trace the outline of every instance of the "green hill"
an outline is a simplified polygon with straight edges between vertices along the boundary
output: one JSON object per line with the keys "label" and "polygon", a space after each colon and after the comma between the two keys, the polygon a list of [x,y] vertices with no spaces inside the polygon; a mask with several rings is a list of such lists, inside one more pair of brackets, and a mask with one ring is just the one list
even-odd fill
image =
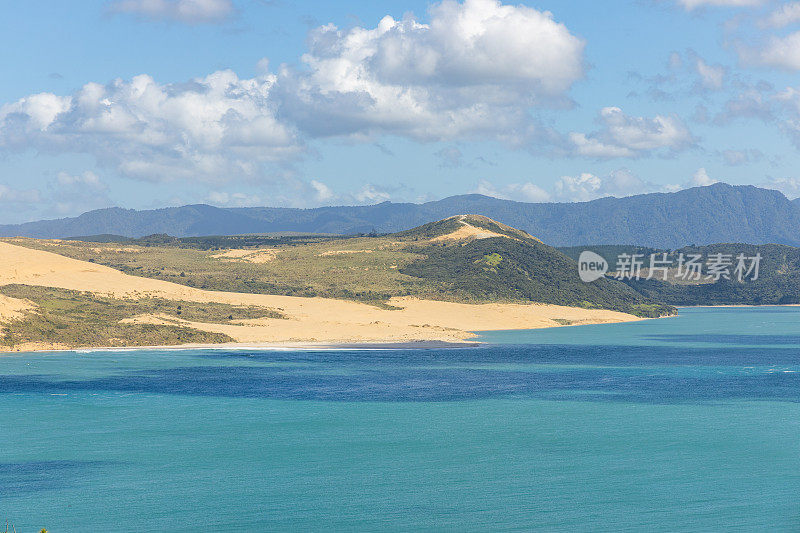
{"label": "green hill", "polygon": [[584,283],[579,279],[576,261],[524,232],[498,223],[485,217],[470,215],[425,225],[415,230],[396,234],[405,238],[414,237],[429,238],[458,231],[454,221],[503,235],[496,237],[481,238],[458,242],[426,243],[409,247],[409,251],[425,256],[401,269],[402,273],[441,285],[443,291],[468,294],[478,300],[489,301],[501,300],[530,301],[560,305],[612,309],[643,316],[660,316],[674,312],[671,308],[646,297],[620,282],[604,279],[591,283]]}
{"label": "green hill", "polygon": [[740,254],[749,257],[761,256],[757,280],[748,275],[741,281],[731,274],[731,279],[721,278],[717,280],[705,278],[690,282],[674,278],[674,268],[666,282],[660,279],[630,279],[623,282],[643,295],[675,306],[730,305],[767,305],[800,304],[800,248],[781,245],[715,244],[706,246],[691,246],[672,251],[655,249],[618,246],[584,247],[562,248],[563,252],[576,259],[582,250],[589,249],[604,257],[610,265],[615,265],[619,254],[642,254],[648,257],[652,253],[668,253],[668,259],[677,263],[678,256],[700,255],[702,264],[707,264],[711,255],[722,254],[734,260]]}
{"label": "green hill", "polygon": [[13,239],[14,244],[33,247],[113,267],[129,274],[155,278],[204,289],[238,292],[352,299],[387,307],[391,298],[409,296],[429,299],[475,303],[498,302],[533,302],[615,310],[648,317],[670,314],[674,309],[640,293],[623,283],[604,279],[588,284],[579,279],[576,261],[524,232],[478,215],[460,215],[394,234],[351,237],[277,237],[172,238],[163,235],[120,243]]}

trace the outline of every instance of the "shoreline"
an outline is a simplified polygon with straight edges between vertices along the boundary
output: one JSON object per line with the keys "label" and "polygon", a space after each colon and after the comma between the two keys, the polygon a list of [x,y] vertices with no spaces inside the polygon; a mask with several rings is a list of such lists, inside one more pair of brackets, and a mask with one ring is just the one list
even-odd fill
{"label": "shoreline", "polygon": [[[415,339],[402,341],[392,340],[380,340],[341,342],[333,341],[239,342],[212,344],[192,343],[173,345],[115,346],[102,346],[68,347],[61,345],[38,345],[29,349],[0,349],[0,357],[28,354],[41,354],[70,352],[83,353],[106,352],[167,351],[203,350],[220,351],[337,351],[345,350],[354,351],[411,350],[478,348],[490,344],[482,341],[467,340]],[[723,305],[676,306],[677,309],[794,307],[800,307],[800,304],[733,304]],[[510,328],[506,331],[521,331],[557,328],[568,328],[593,325],[614,324],[622,322],[597,322],[591,323],[524,328]],[[673,318],[677,315],[652,318],[636,318],[623,323]],[[474,335],[487,331],[499,331],[494,329],[469,331]]]}
{"label": "shoreline", "polygon": [[110,347],[106,346],[88,347],[39,347],[29,350],[12,350],[0,351],[0,358],[7,356],[31,354],[40,354],[73,352],[78,353],[155,351],[185,351],[190,350],[233,351],[368,351],[418,349],[444,349],[477,348],[488,344],[483,342],[473,341],[456,342],[432,340],[417,340],[400,342],[386,341],[342,343],[326,342],[301,342],[235,343],[207,344],[195,343],[172,345],[122,346]]}
{"label": "shoreline", "polygon": [[[415,350],[477,348],[490,345],[490,343],[474,340],[417,339],[400,341],[386,340],[339,342],[332,341],[242,342],[212,344],[194,343],[175,345],[113,346],[68,347],[55,345],[51,346],[37,346],[33,349],[9,350],[0,349],[0,358],[20,354],[39,354],[73,352],[80,353],[109,352],[162,351],[208,350],[245,351],[364,351],[399,350]],[[624,322],[601,322],[526,328],[512,328],[504,330],[478,330],[468,332],[476,336],[483,332],[504,331],[521,331],[603,325],[673,318],[678,315],[650,318],[638,318]]]}

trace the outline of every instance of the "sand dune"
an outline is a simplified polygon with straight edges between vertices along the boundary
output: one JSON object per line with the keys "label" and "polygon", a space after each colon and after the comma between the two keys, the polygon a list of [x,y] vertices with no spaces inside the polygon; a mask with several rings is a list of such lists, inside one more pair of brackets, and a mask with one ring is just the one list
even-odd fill
{"label": "sand dune", "polygon": [[[534,304],[463,304],[395,297],[390,303],[403,309],[387,310],[356,302],[344,300],[234,293],[196,289],[168,282],[128,275],[108,267],[69,258],[53,253],[0,243],[0,285],[16,283],[85,291],[122,298],[138,298],[150,296],[198,302],[214,302],[237,305],[255,305],[280,309],[289,319],[266,319],[244,320],[234,324],[215,324],[179,321],[183,324],[203,330],[224,333],[240,342],[253,343],[310,342],[391,342],[423,340],[462,341],[475,336],[471,331],[551,327],[559,325],[556,319],[568,320],[574,323],[602,323],[638,320],[638,317],[619,312]],[[0,320],[6,320],[24,312],[26,302],[3,297],[0,301]],[[131,320],[152,323],[175,323],[174,317],[140,316]]]}
{"label": "sand dune", "polygon": [[35,308],[32,304],[23,300],[12,298],[2,295],[0,295],[0,322],[21,317],[25,312]]}
{"label": "sand dune", "polygon": [[[537,240],[540,240],[526,233],[483,216],[477,215],[458,215],[445,220],[456,219],[461,225],[458,229],[448,234],[443,235],[430,239],[430,242],[465,241],[470,241],[497,237],[515,240],[521,240],[517,237],[513,237],[514,234],[520,235]],[[469,220],[479,220],[485,223],[496,225],[508,233],[499,233],[480,226],[473,225]]]}
{"label": "sand dune", "polygon": [[266,263],[274,260],[279,250],[272,248],[266,248],[257,250],[243,249],[232,249],[210,256],[213,258],[228,260],[236,260],[253,263]]}

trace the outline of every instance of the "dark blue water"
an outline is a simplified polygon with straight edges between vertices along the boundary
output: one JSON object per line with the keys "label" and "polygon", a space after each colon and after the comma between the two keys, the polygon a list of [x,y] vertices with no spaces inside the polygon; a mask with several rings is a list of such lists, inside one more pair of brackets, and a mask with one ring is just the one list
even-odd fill
{"label": "dark blue water", "polygon": [[278,530],[485,530],[489,529],[598,530],[799,530],[800,518],[800,308],[686,309],[679,318],[626,324],[486,334],[493,345],[469,349],[298,352],[197,351],[64,353],[0,358],[0,425],[6,438],[0,449],[0,518],[16,523],[17,531],[167,531],[172,529],[255,531]]}

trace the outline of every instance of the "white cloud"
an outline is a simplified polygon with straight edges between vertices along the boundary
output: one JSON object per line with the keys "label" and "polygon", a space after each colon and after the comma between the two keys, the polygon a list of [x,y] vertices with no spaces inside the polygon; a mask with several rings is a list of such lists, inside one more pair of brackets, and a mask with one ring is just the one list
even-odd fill
{"label": "white cloud", "polygon": [[48,183],[47,200],[60,215],[75,215],[93,209],[108,207],[113,204],[108,195],[108,186],[95,172],[88,170],[80,173],[71,173],[64,171],[59,172],[54,180]]}
{"label": "white cloud", "polygon": [[56,180],[59,185],[66,186],[83,186],[94,189],[106,189],[106,186],[94,172],[90,171],[86,171],[80,174],[70,174],[64,171],[62,171],[57,174]]}
{"label": "white cloud", "polygon": [[800,2],[794,1],[783,4],[778,8],[771,12],[769,16],[761,20],[758,25],[764,28],[780,28],[800,22]]}
{"label": "white cloud", "polygon": [[710,65],[701,58],[697,56],[695,66],[697,72],[700,77],[702,86],[707,89],[717,90],[722,88],[725,74],[725,70],[724,67],[716,65]]}
{"label": "white cloud", "polygon": [[586,201],[608,196],[623,197],[658,190],[657,186],[641,179],[625,167],[611,172],[606,176],[602,177],[589,173],[583,173],[577,176],[563,176],[556,181],[554,187],[555,192],[554,197],[561,201]]}
{"label": "white cloud", "polygon": [[772,36],[765,46],[759,49],[755,49],[744,47],[740,47],[738,51],[739,56],[743,63],[761,65],[775,67],[790,70],[800,70],[800,31],[781,37]]}
{"label": "white cloud", "polygon": [[765,0],[678,0],[678,3],[688,10],[692,10],[703,7],[752,7],[762,5]]}
{"label": "white cloud", "polygon": [[569,134],[569,139],[578,155],[595,158],[631,157],[635,155],[634,151],[627,147],[613,144],[608,144],[582,133],[573,132]]}
{"label": "white cloud", "polygon": [[602,180],[596,175],[589,173],[583,173],[578,176],[563,176],[556,181],[555,186],[556,197],[562,200],[575,201],[584,201],[593,199],[602,196]]}
{"label": "white cloud", "polygon": [[206,201],[214,205],[225,207],[249,207],[261,205],[263,202],[261,198],[257,195],[249,194],[241,192],[211,191],[207,196]]}
{"label": "white cloud", "polygon": [[152,181],[179,178],[202,181],[220,181],[258,176],[262,163],[286,160],[301,151],[302,147],[291,128],[278,120],[269,96],[275,81],[274,75],[241,80],[232,71],[221,71],[185,84],[160,85],[147,75],[136,76],[130,81],[116,80],[107,85],[88,83],[71,96],[63,97],[45,93],[31,96],[0,107],[0,149],[23,151],[33,149],[55,152],[89,153],[102,165],[115,168],[124,176]]}
{"label": "white cloud", "polygon": [[719,182],[719,180],[712,179],[708,174],[705,168],[700,168],[694,173],[687,186],[689,187],[708,186]]}
{"label": "white cloud", "polygon": [[[498,0],[445,0],[430,7],[430,23],[424,24],[407,15],[402,21],[385,16],[376,27],[341,30],[329,23],[310,32],[308,52],[302,58],[305,68],[294,70],[282,66],[278,75],[268,73],[268,60],[258,61],[259,76],[244,80],[231,71],[221,71],[183,83],[161,84],[146,74],[105,84],[88,83],[71,95],[35,94],[0,106],[0,151],[36,150],[52,153],[79,153],[93,155],[99,168],[112,169],[124,177],[155,181],[178,179],[219,183],[231,180],[264,179],[270,166],[288,164],[305,151],[304,139],[340,135],[363,141],[385,133],[423,141],[479,138],[504,141],[516,147],[558,142],[558,135],[539,124],[530,112],[531,107],[571,105],[566,92],[584,74],[584,43],[549,13],[521,5],[504,5]],[[121,0],[110,5],[114,10],[199,21],[222,17],[233,7],[228,0]]]}
{"label": "white cloud", "polygon": [[600,110],[599,121],[602,126],[602,130],[589,134],[571,132],[569,138],[576,153],[587,157],[602,158],[633,157],[661,149],[675,151],[688,147],[693,141],[690,132],[681,120],[674,116],[657,115],[653,118],[628,116],[619,107],[607,107]]}
{"label": "white cloud", "polygon": [[553,183],[552,193],[531,182],[519,183],[514,183],[498,187],[488,181],[481,181],[473,192],[498,198],[518,201],[537,202],[562,201],[566,202],[579,201],[586,201],[609,196],[621,197],[661,190],[658,186],[643,180],[626,168],[620,168],[602,177],[587,172],[574,176],[562,176]]}
{"label": "white cloud", "polygon": [[335,196],[333,192],[326,184],[316,180],[311,180],[310,185],[314,189],[315,193],[315,197],[316,201],[321,202],[325,202],[330,200],[334,198]]}
{"label": "white cloud", "polygon": [[794,199],[800,197],[800,179],[796,178],[773,178],[761,183],[760,186],[771,189],[777,190],[783,193],[787,198]]}
{"label": "white cloud", "polygon": [[233,13],[233,6],[230,0],[117,0],[109,3],[109,9],[114,12],[134,14],[152,19],[162,19],[173,20],[189,24],[217,22],[223,21]]}
{"label": "white cloud", "polygon": [[771,96],[768,104],[774,104],[778,108],[769,112],[768,118],[778,117],[779,125],[783,132],[787,134],[796,147],[800,147],[800,89],[792,87],[787,88]]}
{"label": "white cloud", "polygon": [[504,199],[527,202],[546,202],[551,200],[551,196],[548,192],[532,182],[516,183],[512,183],[498,188],[490,182],[483,180],[478,183],[474,193],[481,194],[497,198]]}
{"label": "white cloud", "polygon": [[526,182],[518,185],[512,185],[513,192],[515,193],[516,198],[530,202],[545,202],[550,200],[551,198],[550,194],[546,191],[538,186],[530,182]]}
{"label": "white cloud", "polygon": [[18,204],[33,204],[41,201],[42,199],[40,191],[36,189],[21,189],[13,188],[3,184],[0,184],[0,203],[17,204],[18,207],[23,207]]}
{"label": "white cloud", "polygon": [[355,196],[359,202],[364,203],[375,204],[391,200],[391,195],[388,191],[383,190],[372,184],[366,184]]}
{"label": "white cloud", "polygon": [[553,20],[552,14],[520,5],[503,5],[497,0],[466,0],[462,3],[446,0],[430,8],[430,24],[424,24],[409,16],[399,21],[387,15],[372,29],[358,27],[342,31],[331,23],[313,30],[309,36],[310,50],[301,58],[307,69],[303,71],[284,70],[280,80],[289,113],[296,117],[303,129],[317,136],[395,134],[422,140],[444,140],[468,136],[491,137],[517,142],[535,133],[536,126],[527,112],[528,107],[565,101],[565,92],[583,75],[583,41],[571,34],[565,26]]}

